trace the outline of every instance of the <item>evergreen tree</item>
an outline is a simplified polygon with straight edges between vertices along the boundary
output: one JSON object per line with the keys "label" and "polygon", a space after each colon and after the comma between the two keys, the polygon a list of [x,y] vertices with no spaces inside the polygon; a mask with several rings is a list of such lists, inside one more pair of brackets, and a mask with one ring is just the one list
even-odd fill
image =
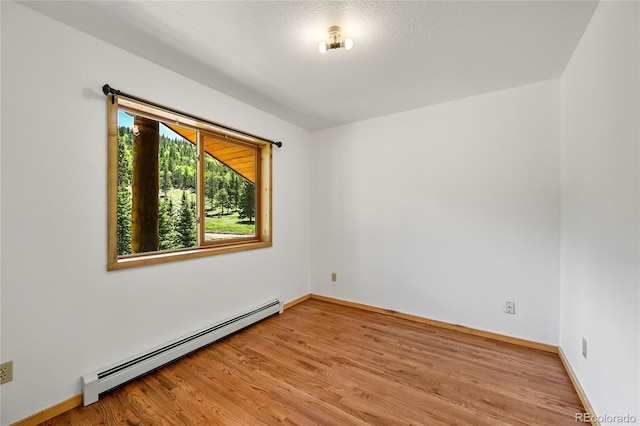
{"label": "evergreen tree", "polygon": [[196,167],[194,163],[193,165],[189,165],[186,167],[185,174],[185,187],[186,189],[190,189],[195,191],[196,187]]}
{"label": "evergreen tree", "polygon": [[179,160],[175,163],[175,167],[171,170],[172,182],[173,189],[174,188],[181,189],[185,189],[183,185],[184,180],[183,175],[183,166],[179,164]]}
{"label": "evergreen tree", "polygon": [[255,216],[255,185],[248,181],[244,181],[241,192],[240,200],[239,205],[239,219],[248,219],[252,222]]}
{"label": "evergreen tree", "polygon": [[231,209],[239,210],[240,199],[241,183],[242,178],[235,172],[231,172],[228,187],[229,205]]}
{"label": "evergreen tree", "polygon": [[117,203],[117,251],[118,255],[125,255],[131,253],[131,214],[132,210],[131,195],[128,189],[123,185],[118,186]]}
{"label": "evergreen tree", "polygon": [[131,184],[132,169],[131,171],[132,164],[131,157],[131,141],[132,137],[131,134],[126,127],[121,127],[119,132],[123,134],[118,138],[118,177],[117,175],[118,183],[118,187],[123,186],[127,186]]}
{"label": "evergreen tree", "polygon": [[169,190],[172,189],[170,172],[169,171],[168,161],[164,161],[160,185],[161,190],[163,191],[163,195],[167,196]]}
{"label": "evergreen tree", "polygon": [[216,193],[218,186],[215,173],[215,160],[210,155],[206,155],[206,160],[205,195],[209,200],[210,204],[210,207],[213,211],[214,205],[214,201]]}
{"label": "evergreen tree", "polygon": [[169,250],[178,248],[175,216],[173,210],[173,204],[170,197],[166,197],[164,200],[160,201],[159,212],[159,250]]}
{"label": "evergreen tree", "polygon": [[132,210],[131,195],[128,187],[131,183],[131,169],[132,165],[131,158],[131,153],[132,135],[130,129],[123,127],[119,127],[118,150],[117,177],[118,182],[117,203],[117,251],[118,255],[125,255],[131,253],[131,218]]}
{"label": "evergreen tree", "polygon": [[186,248],[195,246],[197,243],[197,235],[196,220],[195,207],[189,200],[187,196],[187,191],[183,191],[180,210],[178,216],[176,226],[176,234],[179,248]]}
{"label": "evergreen tree", "polygon": [[229,208],[229,197],[226,189],[224,188],[218,190],[215,197],[217,203],[221,209],[221,214],[224,214],[225,208]]}

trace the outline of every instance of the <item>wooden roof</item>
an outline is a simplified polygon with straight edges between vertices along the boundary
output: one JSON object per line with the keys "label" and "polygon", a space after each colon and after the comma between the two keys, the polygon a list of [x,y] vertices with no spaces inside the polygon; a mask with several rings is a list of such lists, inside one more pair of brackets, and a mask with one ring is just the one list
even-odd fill
{"label": "wooden roof", "polygon": [[[204,151],[211,155],[223,164],[253,183],[255,183],[256,159],[257,151],[253,149],[234,143],[226,142],[220,138],[204,136]],[[171,124],[163,123],[177,134],[195,144],[197,141],[196,131]]]}

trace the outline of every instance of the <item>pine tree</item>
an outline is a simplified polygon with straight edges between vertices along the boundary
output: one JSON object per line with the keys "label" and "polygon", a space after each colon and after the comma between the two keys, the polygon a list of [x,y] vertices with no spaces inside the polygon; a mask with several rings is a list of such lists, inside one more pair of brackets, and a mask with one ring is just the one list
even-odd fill
{"label": "pine tree", "polygon": [[229,204],[229,197],[226,189],[224,188],[223,188],[218,190],[215,197],[217,202],[221,209],[221,214],[224,214],[225,208],[228,208]]}
{"label": "pine tree", "polygon": [[123,127],[119,127],[118,149],[117,178],[118,182],[117,203],[117,251],[118,255],[125,255],[131,253],[131,220],[132,208],[131,195],[128,187],[131,183],[131,155],[130,148],[132,136],[130,129]]}
{"label": "pine tree", "polygon": [[117,203],[117,251],[118,255],[126,255],[131,253],[131,214],[132,210],[131,195],[128,189],[123,185],[118,186]]}
{"label": "pine tree", "polygon": [[253,222],[255,215],[255,185],[248,181],[244,181],[241,192],[239,206],[239,219],[248,219]]}
{"label": "pine tree", "polygon": [[168,162],[166,159],[163,163],[162,177],[161,178],[160,187],[163,191],[163,195],[167,196],[169,190],[172,189],[171,180],[169,169]]}
{"label": "pine tree", "polygon": [[176,234],[179,248],[186,248],[195,246],[197,243],[197,235],[195,207],[189,200],[187,196],[187,191],[183,191],[181,202],[181,205],[176,225]]}
{"label": "pine tree", "polygon": [[230,209],[238,210],[240,202],[241,180],[240,176],[235,172],[231,172],[228,185],[228,189],[229,203]]}
{"label": "pine tree", "polygon": [[131,169],[132,165],[131,158],[131,147],[130,149],[132,135],[126,127],[121,127],[120,130],[121,135],[118,139],[118,177],[117,175],[118,183],[118,187],[131,185]]}
{"label": "pine tree", "polygon": [[160,202],[159,215],[159,250],[169,250],[177,248],[177,237],[175,216],[173,210],[173,204],[171,198],[169,196]]}
{"label": "pine tree", "polygon": [[195,164],[186,167],[185,174],[185,188],[190,189],[195,191],[196,187],[196,168]]}
{"label": "pine tree", "polygon": [[209,199],[210,205],[210,209],[213,210],[214,206],[214,201],[216,193],[218,187],[216,178],[215,173],[215,160],[209,155],[207,155],[206,160],[205,196]]}

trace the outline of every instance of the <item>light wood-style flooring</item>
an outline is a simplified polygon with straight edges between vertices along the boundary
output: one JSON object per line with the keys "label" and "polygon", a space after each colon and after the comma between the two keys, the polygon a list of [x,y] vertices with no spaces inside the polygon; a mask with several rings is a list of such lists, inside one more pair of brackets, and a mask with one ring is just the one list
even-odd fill
{"label": "light wood-style flooring", "polygon": [[79,407],[44,423],[48,425],[250,425],[270,424],[309,425],[575,425],[575,414],[584,410],[558,355],[444,329],[386,315],[310,299],[288,309],[281,315],[270,318],[101,397],[99,402],[87,407]]}

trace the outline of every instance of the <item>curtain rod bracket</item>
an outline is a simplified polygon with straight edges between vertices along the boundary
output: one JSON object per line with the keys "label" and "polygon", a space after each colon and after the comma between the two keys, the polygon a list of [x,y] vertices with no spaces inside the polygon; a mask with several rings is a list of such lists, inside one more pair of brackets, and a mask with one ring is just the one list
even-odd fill
{"label": "curtain rod bracket", "polygon": [[130,99],[148,104],[180,115],[185,116],[211,124],[226,130],[229,130],[236,133],[262,140],[278,147],[278,148],[282,147],[282,141],[274,141],[264,138],[220,124],[207,120],[179,111],[137,97],[120,91],[111,87],[109,84],[104,84],[102,88],[103,93],[107,96],[112,95],[112,104],[115,103],[115,96],[122,96]]}
{"label": "curtain rod bracket", "polygon": [[113,105],[115,102],[115,96],[120,94],[120,91],[112,88],[107,84],[105,84],[102,88],[104,94],[108,96],[109,95],[111,95],[111,101]]}

